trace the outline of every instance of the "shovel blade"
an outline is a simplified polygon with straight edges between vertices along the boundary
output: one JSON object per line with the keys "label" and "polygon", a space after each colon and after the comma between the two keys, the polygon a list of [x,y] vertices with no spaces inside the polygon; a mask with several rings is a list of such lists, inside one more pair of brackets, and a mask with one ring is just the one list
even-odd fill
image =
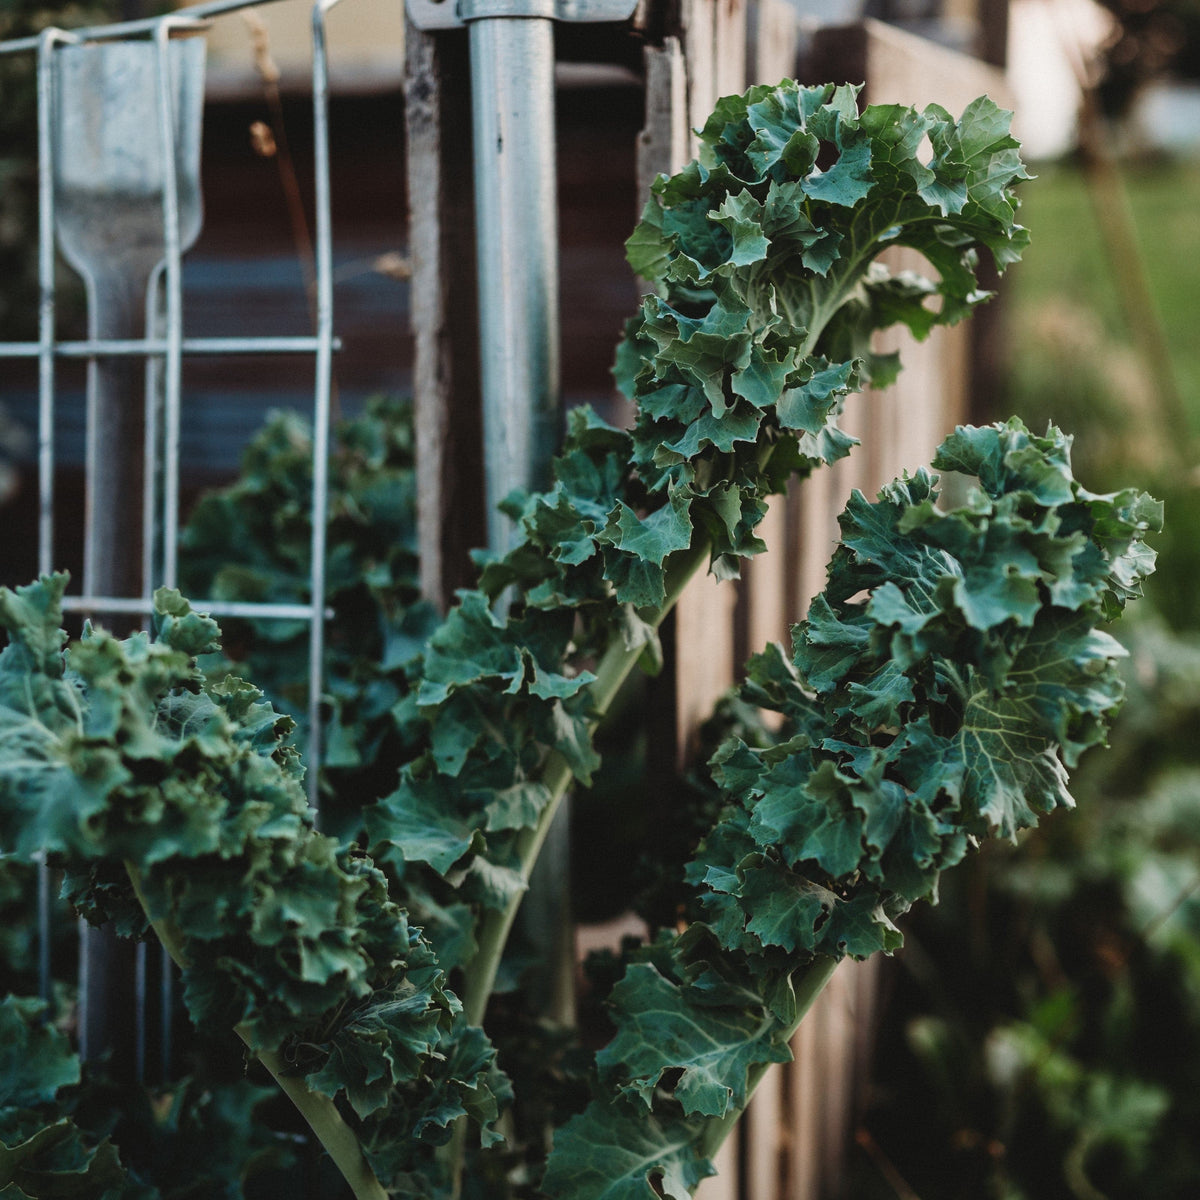
{"label": "shovel blade", "polygon": [[[65,46],[55,53],[54,151],[55,221],[57,238],[66,260],[93,283],[102,275],[123,275],[144,285],[165,253],[163,200],[165,181],[158,80],[158,47],[150,41],[118,41]],[[173,41],[166,47],[172,97],[171,117],[181,246],[189,247],[199,234],[202,217],[199,177],[201,127],[204,93],[205,42],[201,37]]]}

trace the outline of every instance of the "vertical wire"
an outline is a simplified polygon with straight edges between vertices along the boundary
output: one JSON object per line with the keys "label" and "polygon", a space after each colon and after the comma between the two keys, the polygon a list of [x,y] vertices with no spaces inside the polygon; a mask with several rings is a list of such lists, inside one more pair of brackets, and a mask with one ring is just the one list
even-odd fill
{"label": "vertical wire", "polygon": [[163,200],[165,262],[166,353],[164,367],[163,526],[162,532],[163,586],[174,587],[177,581],[177,547],[179,516],[179,455],[182,351],[182,289],[181,246],[173,110],[173,82],[169,56],[169,38],[173,27],[185,26],[189,22],[166,19],[159,23],[154,34],[157,51],[157,69],[160,141],[164,173]]}
{"label": "vertical wire", "polygon": [[[144,374],[144,410],[142,532],[142,597],[147,600],[152,596],[157,575],[157,520],[159,469],[159,416],[158,395],[161,376],[160,361],[152,355],[147,355]],[[145,1084],[148,1034],[148,942],[141,941],[135,946],[135,1000],[137,1019],[135,1046],[135,1079],[140,1084]],[[158,301],[161,270],[157,267],[151,275],[145,302],[145,335],[148,340],[158,336]],[[148,611],[143,620],[143,628],[149,632],[151,619]],[[169,1021],[169,1015],[164,1006],[161,1021]],[[164,1059],[163,1070],[165,1083],[166,1063]]]}
{"label": "vertical wire", "polygon": [[309,649],[310,671],[308,707],[308,796],[315,823],[320,818],[320,767],[322,752],[321,702],[323,679],[326,568],[326,525],[328,504],[329,430],[331,405],[333,328],[332,252],[328,111],[328,73],[325,16],[338,0],[317,0],[312,12],[314,134],[316,298],[318,348],[316,354],[313,429],[313,485],[310,595],[312,606]]}
{"label": "vertical wire", "polygon": [[39,42],[37,76],[39,223],[39,437],[39,573],[49,574],[53,569],[54,509],[54,416],[56,304],[55,286],[53,157],[52,136],[54,105],[52,58],[55,42],[75,39],[52,27],[42,32]]}
{"label": "vertical wire", "polygon": [[[142,597],[147,600],[152,596],[156,579],[159,575],[158,528],[159,487],[161,478],[160,413],[159,397],[162,376],[161,361],[157,356],[148,354],[146,359],[144,389],[144,445],[142,547],[143,553],[142,576]],[[159,338],[159,297],[162,272],[160,266],[152,273],[147,293],[145,309],[145,332],[147,339]]]}
{"label": "vertical wire", "polygon": [[[52,144],[53,104],[52,54],[55,42],[67,36],[53,27],[40,34],[37,63],[37,113],[39,222],[38,265],[39,289],[39,370],[38,473],[39,481],[38,574],[49,574],[53,568],[54,510],[54,416],[56,305],[54,273],[54,204]],[[50,869],[44,854],[39,852],[37,861],[38,986],[41,999],[48,1004],[52,1002]]]}
{"label": "vertical wire", "polygon": [[[166,354],[161,371],[163,386],[163,433],[160,451],[162,462],[162,585],[173,588],[177,581],[177,548],[179,517],[179,473],[182,349],[182,290],[181,243],[174,110],[175,90],[169,51],[172,27],[186,27],[190,22],[165,19],[155,27],[160,152],[163,168],[163,214],[164,230]],[[173,1007],[175,984],[171,961],[164,948],[160,947],[160,993],[161,1077],[164,1082],[169,1078],[173,1053]]]}

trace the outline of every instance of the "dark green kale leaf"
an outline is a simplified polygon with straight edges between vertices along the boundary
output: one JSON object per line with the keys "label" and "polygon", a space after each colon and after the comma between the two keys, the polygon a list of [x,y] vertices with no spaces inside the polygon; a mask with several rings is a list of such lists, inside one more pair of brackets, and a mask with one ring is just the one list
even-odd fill
{"label": "dark green kale leaf", "polygon": [[597,1099],[581,1114],[571,1119],[555,1133],[555,1146],[541,1190],[547,1196],[601,1200],[688,1200],[699,1183],[716,1172],[710,1160],[695,1149],[704,1125],[702,1121],[646,1113],[641,1106]]}
{"label": "dark green kale leaf", "polygon": [[667,976],[648,962],[633,963],[611,995],[617,1035],[597,1059],[598,1084],[621,1103],[598,1101],[560,1131],[543,1188],[554,1197],[604,1197],[609,1180],[594,1169],[598,1146],[609,1154],[614,1125],[635,1137],[627,1108],[634,1097],[663,1119],[636,1136],[646,1150],[624,1195],[640,1195],[678,1162],[684,1143],[662,1130],[692,1128],[691,1152],[700,1160],[719,1146],[722,1118],[744,1106],[746,1092],[768,1063],[788,1057],[786,1040],[835,961],[895,949],[902,940],[893,920],[919,899],[936,899],[938,875],[985,837],[1010,837],[1056,807],[1072,805],[1065,774],[1086,748],[1102,743],[1123,691],[1116,664],[1124,651],[1100,626],[1121,610],[1154,566],[1145,535],[1161,527],[1161,505],[1133,490],[1102,496],[1088,492],[1070,475],[1069,440],[1054,428],[1038,438],[1015,419],[1003,425],[958,429],[937,452],[934,467],[968,472],[977,484],[959,509],[939,509],[934,477],[922,470],[883,489],[872,503],[856,492],[841,519],[843,537],[830,565],[826,588],[793,633],[793,660],[774,649],[753,662],[744,697],[784,715],[780,741],[769,747],[730,739],[711,760],[715,780],[730,804],[687,868],[704,916],[670,947]]}
{"label": "dark green kale leaf", "polygon": [[[416,544],[416,498],[411,410],[407,403],[378,396],[368,401],[364,413],[337,424],[330,456],[327,524],[326,601],[333,613],[326,625],[325,679],[326,715],[322,769],[322,822],[327,830],[348,838],[359,832],[362,805],[391,789],[396,766],[409,752],[402,707],[408,687],[402,668],[420,650],[436,622],[432,608],[421,599]],[[312,530],[312,436],[310,426],[294,413],[274,413],[247,448],[237,481],[200,498],[180,536],[180,582],[187,595],[229,601],[309,604]],[[280,710],[298,714],[297,745],[306,739],[309,639],[307,622],[275,619],[224,621],[223,655],[204,664],[218,677],[232,671],[254,682]]]}
{"label": "dark green kale leaf", "polygon": [[[785,84],[723,99],[702,133],[702,157],[671,178],[662,177],[627,248],[630,262],[656,289],[626,328],[613,373],[638,409],[633,432],[612,428],[586,409],[574,411],[549,491],[504,502],[520,529],[516,546],[501,559],[485,560],[478,590],[463,593],[422,657],[408,665],[411,748],[397,787],[368,813],[365,827],[375,855],[399,875],[412,900],[428,895],[443,909],[458,895],[485,909],[507,907],[524,882],[531,831],[551,812],[568,777],[586,783],[597,761],[590,747],[594,705],[607,703],[609,680],[591,683],[608,656],[637,653],[650,671],[661,661],[656,628],[691,572],[705,563],[718,578],[736,577],[740,559],[765,549],[756,532],[770,497],[791,479],[846,454],[855,441],[836,426],[845,397],[881,375],[868,343],[873,330],[902,319],[919,333],[962,316],[985,296],[975,277],[976,255],[983,249],[1003,268],[1025,245],[1011,186],[1026,177],[1002,111],[981,99],[956,123],[940,109],[856,108],[856,89]],[[887,245],[920,247],[933,266],[933,281],[889,276],[875,261]],[[881,712],[905,701],[904,684],[887,673],[864,682]],[[469,953],[473,940],[457,922],[450,935]],[[551,795],[528,789],[554,771]],[[916,158],[926,136],[935,150],[927,165]],[[862,946],[855,919],[845,935]]]}
{"label": "dark green kale leaf", "polygon": [[[0,590],[0,615],[11,638],[0,658],[0,722],[21,752],[0,757],[0,851],[27,859],[42,851],[67,870],[78,904],[95,920],[113,919],[137,936],[149,918],[183,968],[184,1001],[196,1025],[212,1032],[236,1030],[253,1050],[279,1052],[324,1095],[345,1098],[365,1138],[394,1117],[394,1097],[437,1073],[473,1035],[429,945],[389,896],[384,875],[362,854],[314,831],[301,784],[302,767],[286,739],[291,727],[249,683],[231,676],[215,683],[197,666],[197,657],[215,650],[218,628],[170,590],[157,594],[157,632],[120,640],[94,630],[65,650],[58,627],[66,578],[60,574],[16,591]],[[494,1120],[507,1091],[486,1038],[443,1085],[446,1103],[487,1124]],[[443,1128],[434,1120],[421,1139],[430,1157]]]}
{"label": "dark green kale leaf", "polygon": [[[691,1004],[678,984],[662,976],[652,963],[632,964],[609,998],[617,1016],[618,1034],[596,1057],[602,1081],[610,1077],[629,1081],[616,1090],[638,1096],[650,1108],[654,1091],[665,1072],[677,1069],[681,1048],[688,1054],[687,1063],[672,1090],[687,1116],[719,1117],[746,1104],[745,1083],[748,1064],[765,1061],[787,1061],[791,1056],[787,1049],[771,1042],[775,1024],[768,1018],[753,1019],[739,1013]],[[625,1008],[625,996],[637,996],[630,1008]]]}
{"label": "dark green kale leaf", "polygon": [[48,1023],[43,1003],[10,995],[0,1001],[0,1194],[13,1200],[72,1196],[97,1200],[133,1199],[134,1192],[125,1190],[126,1176],[113,1145],[105,1139],[93,1142],[73,1122],[56,1111],[54,1104],[61,1090],[80,1083],[80,1065],[65,1036]]}

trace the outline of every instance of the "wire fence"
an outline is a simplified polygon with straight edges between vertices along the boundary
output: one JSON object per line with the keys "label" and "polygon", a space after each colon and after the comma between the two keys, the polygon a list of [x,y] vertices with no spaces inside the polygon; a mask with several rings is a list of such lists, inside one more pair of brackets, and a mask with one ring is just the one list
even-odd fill
{"label": "wire fence", "polygon": [[[309,622],[307,753],[309,800],[316,816],[321,756],[328,464],[334,337],[326,16],[339,0],[317,0],[311,18],[314,143],[314,330],[290,336],[185,337],[181,258],[200,231],[199,144],[204,97],[204,33],[213,18],[259,5],[260,0],[218,0],[156,18],[75,29],[48,28],[37,36],[0,43],[0,54],[36,57],[39,311],[37,341],[0,343],[0,359],[37,360],[38,571],[49,574],[56,565],[55,449],[62,435],[57,366],[63,359],[88,361],[82,587],[63,600],[67,611],[98,617],[150,620],[155,589],[177,584],[180,516],[180,442],[183,360],[190,357],[285,355],[313,358],[312,531],[308,604],[246,603],[197,596],[194,606],[215,616]],[[100,997],[108,950],[103,937],[80,925],[79,1048],[85,1060],[99,1052],[113,1017]],[[55,264],[59,254],[85,279],[88,301],[88,337],[80,341],[59,338]],[[136,1075],[146,1072],[151,967],[144,943],[137,948],[134,970]],[[51,1000],[51,871],[43,860],[38,871],[38,967],[41,996]],[[174,969],[164,952],[158,969],[162,1071],[170,1071]],[[141,494],[130,497],[127,483],[136,474]]]}

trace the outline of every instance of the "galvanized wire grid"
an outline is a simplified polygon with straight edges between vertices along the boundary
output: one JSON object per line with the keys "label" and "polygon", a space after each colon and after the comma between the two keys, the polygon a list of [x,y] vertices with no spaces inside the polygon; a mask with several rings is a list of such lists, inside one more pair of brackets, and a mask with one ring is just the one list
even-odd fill
{"label": "galvanized wire grid", "polygon": [[[193,598],[194,607],[218,617],[308,620],[310,628],[307,765],[308,799],[316,814],[321,747],[321,713],[329,435],[334,339],[333,326],[326,15],[339,0],[317,0],[312,11],[312,86],[314,113],[316,328],[312,336],[188,338],[183,335],[181,212],[176,169],[175,68],[169,48],[174,34],[203,32],[209,18],[256,6],[260,0],[216,0],[167,16],[67,31],[51,28],[34,37],[0,43],[0,54],[37,54],[40,338],[35,342],[0,342],[0,358],[38,359],[38,572],[54,570],[55,373],[57,359],[87,359],[92,364],[139,357],[146,365],[142,583],[140,596],[101,594],[90,588],[91,522],[85,515],[84,592],[65,597],[64,608],[85,614],[151,616],[156,586],[176,586],[179,515],[181,373],[184,356],[311,354],[315,359],[310,603],[306,604],[257,604]],[[161,194],[163,254],[150,284],[149,297],[157,296],[161,274],[163,304],[148,299],[145,336],[61,341],[57,339],[55,297],[56,188],[55,184],[56,56],[62,47],[118,41],[149,42],[154,46],[157,135],[163,168]],[[52,996],[50,872],[42,861],[38,876],[39,978],[43,999]],[[139,945],[136,966],[138,1078],[144,1077],[147,993],[145,945]],[[170,960],[161,955],[162,1070],[170,1070],[173,979]],[[80,1053],[86,1060],[91,1050],[86,1043],[90,939],[80,931]],[[97,423],[89,419],[87,427],[87,485],[109,465],[96,462]],[[89,410],[93,401],[92,368],[89,374]]]}

